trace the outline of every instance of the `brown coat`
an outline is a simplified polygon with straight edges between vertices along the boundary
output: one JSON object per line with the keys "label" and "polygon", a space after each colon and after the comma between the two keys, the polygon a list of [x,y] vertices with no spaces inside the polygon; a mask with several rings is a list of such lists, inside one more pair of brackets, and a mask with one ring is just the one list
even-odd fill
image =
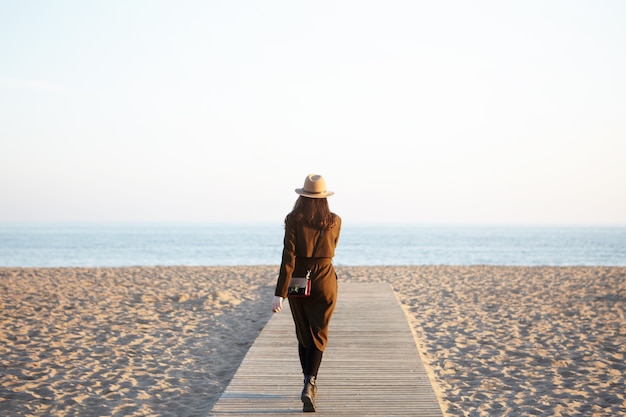
{"label": "brown coat", "polygon": [[[305,226],[292,221],[285,224],[285,231],[283,253],[275,295],[286,298],[287,296],[289,281],[293,275],[304,276],[309,262],[312,255],[319,230],[313,228],[309,226]],[[335,215],[335,224],[331,229],[326,229],[318,245],[316,254],[316,258],[326,258],[333,259],[340,234],[341,226],[341,218]]]}
{"label": "brown coat", "polygon": [[[289,304],[296,329],[296,334],[299,344],[305,348],[314,347],[323,352],[327,344],[329,324],[336,304],[338,291],[337,276],[332,263],[341,228],[341,220],[337,215],[334,226],[325,230],[319,242],[314,261],[311,265],[311,295],[307,297],[293,297],[289,299]],[[286,298],[290,279],[292,275],[304,277],[309,266],[314,247],[319,231],[313,228],[293,222],[288,222],[285,226],[285,233],[283,255],[275,295]]]}

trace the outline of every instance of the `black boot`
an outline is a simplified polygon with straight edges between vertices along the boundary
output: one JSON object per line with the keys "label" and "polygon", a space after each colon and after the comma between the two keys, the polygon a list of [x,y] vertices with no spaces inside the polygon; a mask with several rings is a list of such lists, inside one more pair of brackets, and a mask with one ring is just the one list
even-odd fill
{"label": "black boot", "polygon": [[304,387],[301,395],[301,399],[303,403],[303,412],[316,412],[316,407],[315,403],[317,392],[316,377],[307,375],[304,380]]}

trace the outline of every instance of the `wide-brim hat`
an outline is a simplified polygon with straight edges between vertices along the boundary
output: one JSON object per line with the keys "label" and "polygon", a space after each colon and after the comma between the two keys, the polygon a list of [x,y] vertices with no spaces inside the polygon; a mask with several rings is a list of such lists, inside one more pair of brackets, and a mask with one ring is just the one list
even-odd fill
{"label": "wide-brim hat", "polygon": [[325,198],[330,196],[335,193],[331,191],[328,191],[326,187],[326,183],[324,179],[321,175],[313,174],[309,174],[305,179],[303,187],[295,189],[296,193],[302,196],[312,198]]}

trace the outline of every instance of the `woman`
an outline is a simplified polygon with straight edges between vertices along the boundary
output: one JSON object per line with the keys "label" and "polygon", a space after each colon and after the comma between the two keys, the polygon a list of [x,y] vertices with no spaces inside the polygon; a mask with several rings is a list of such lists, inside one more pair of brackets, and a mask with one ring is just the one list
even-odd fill
{"label": "woman", "polygon": [[[295,190],[299,195],[293,209],[285,218],[285,235],[281,266],[271,310],[276,313],[281,311],[283,301],[288,295],[288,286],[292,276],[304,277],[309,269],[311,270],[311,294],[307,297],[290,297],[289,304],[296,329],[296,334],[299,345],[299,356],[304,378],[304,386],[301,396],[304,412],[314,412],[316,408],[315,400],[317,392],[316,379],[328,338],[328,326],[337,301],[337,277],[332,262],[341,227],[341,218],[329,210],[327,198],[335,193],[326,190],[326,184],[323,176],[311,174],[305,178],[304,187]],[[311,257],[316,246],[315,258]]]}

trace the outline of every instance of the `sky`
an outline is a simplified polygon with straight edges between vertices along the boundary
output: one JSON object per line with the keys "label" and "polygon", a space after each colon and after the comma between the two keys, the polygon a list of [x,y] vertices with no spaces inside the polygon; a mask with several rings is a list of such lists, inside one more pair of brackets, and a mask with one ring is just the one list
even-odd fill
{"label": "sky", "polygon": [[281,222],[293,206],[307,173],[322,174],[334,195],[329,200],[330,207],[348,223],[483,224],[532,225],[626,225],[626,2],[618,0],[560,1],[269,1],[43,1],[0,1],[0,223],[31,222]]}

